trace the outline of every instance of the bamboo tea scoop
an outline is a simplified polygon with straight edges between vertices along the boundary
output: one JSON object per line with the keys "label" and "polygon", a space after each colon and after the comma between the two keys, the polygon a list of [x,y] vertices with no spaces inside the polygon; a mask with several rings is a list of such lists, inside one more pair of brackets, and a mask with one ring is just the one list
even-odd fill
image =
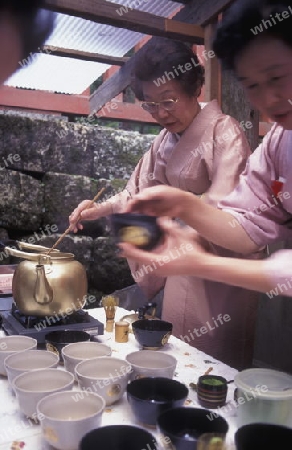
{"label": "bamboo tea scoop", "polygon": [[[69,226],[56,242],[49,250],[46,254],[49,255],[59,244],[64,238],[71,230],[71,226]],[[86,207],[86,208],[83,209],[83,211],[90,208],[98,199],[102,194],[106,188],[104,186],[95,196]],[[78,216],[76,223],[80,219],[81,213]]]}

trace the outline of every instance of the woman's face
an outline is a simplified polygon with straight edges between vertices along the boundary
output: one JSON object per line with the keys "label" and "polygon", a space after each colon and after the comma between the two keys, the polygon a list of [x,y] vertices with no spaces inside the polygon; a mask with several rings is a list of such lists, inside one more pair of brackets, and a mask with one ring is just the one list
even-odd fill
{"label": "woman's face", "polygon": [[250,45],[246,47],[237,59],[236,64],[236,74],[243,85],[250,101],[254,106],[264,114],[271,118],[272,121],[277,122],[286,129],[292,129],[292,48],[287,45],[282,41],[271,37],[263,36],[254,39]]}
{"label": "woman's face", "polygon": [[190,97],[185,93],[178,81],[170,80],[157,87],[154,81],[143,82],[142,85],[144,100],[147,102],[158,102],[171,99],[174,100],[178,100],[174,105],[174,109],[171,111],[167,111],[160,105],[156,112],[151,114],[154,119],[163,127],[172,133],[183,133],[193,120],[198,113],[200,109],[197,99],[197,95]]}

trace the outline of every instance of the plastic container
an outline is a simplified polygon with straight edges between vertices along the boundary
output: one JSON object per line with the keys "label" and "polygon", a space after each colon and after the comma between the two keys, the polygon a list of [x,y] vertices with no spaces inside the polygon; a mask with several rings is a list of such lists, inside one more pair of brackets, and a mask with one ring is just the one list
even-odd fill
{"label": "plastic container", "polygon": [[292,376],[283,372],[267,369],[247,369],[235,375],[234,382],[237,388],[236,397],[238,406],[237,417],[238,421],[237,425],[242,426],[247,424],[260,422],[263,423],[277,424],[292,427]]}

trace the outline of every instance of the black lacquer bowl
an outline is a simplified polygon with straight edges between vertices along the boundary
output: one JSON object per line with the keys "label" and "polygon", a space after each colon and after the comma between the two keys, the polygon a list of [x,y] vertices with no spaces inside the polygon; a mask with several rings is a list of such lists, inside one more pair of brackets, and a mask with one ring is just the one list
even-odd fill
{"label": "black lacquer bowl", "polygon": [[164,346],[168,342],[169,338],[172,333],[172,329],[173,327],[172,323],[163,320],[147,319],[141,319],[132,323],[132,327],[133,333],[136,339],[143,349],[157,350]]}
{"label": "black lacquer bowl", "polygon": [[162,231],[157,222],[157,217],[134,213],[120,213],[110,215],[110,222],[113,235],[117,243],[122,242],[128,242],[137,247],[146,250],[151,250],[158,244],[162,236]]}
{"label": "black lacquer bowl", "polygon": [[235,442],[237,450],[272,450],[284,448],[291,448],[292,436],[292,429],[285,426],[265,423],[254,423],[252,424],[244,425],[237,430],[235,434]]}
{"label": "black lacquer bowl", "polygon": [[94,429],[83,437],[79,445],[79,450],[140,450],[144,449],[151,450],[157,450],[157,443],[153,435],[144,429],[130,425],[109,425]]}
{"label": "black lacquer bowl", "polygon": [[157,426],[159,431],[164,438],[164,441],[168,440],[168,448],[179,450],[197,450],[197,441],[202,434],[209,433],[220,433],[220,435],[226,435],[229,427],[227,421],[220,415],[212,413],[212,411],[205,409],[186,407],[177,407],[166,411],[159,415],[157,419]]}
{"label": "black lacquer bowl", "polygon": [[59,355],[60,361],[63,364],[62,348],[71,343],[90,341],[91,335],[85,331],[79,330],[57,330],[47,333],[45,336],[46,349],[55,353]]}
{"label": "black lacquer bowl", "polygon": [[169,409],[183,405],[188,395],[188,388],[183,384],[178,381],[162,377],[146,377],[134,380],[127,385],[127,399],[131,407],[132,412],[137,422],[143,425],[156,425],[157,417],[163,412]]}

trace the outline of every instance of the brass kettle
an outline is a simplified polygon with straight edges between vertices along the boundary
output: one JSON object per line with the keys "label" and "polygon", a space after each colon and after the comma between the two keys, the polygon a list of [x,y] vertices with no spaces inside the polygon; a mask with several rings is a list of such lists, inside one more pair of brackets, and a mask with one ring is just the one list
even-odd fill
{"label": "brass kettle", "polygon": [[156,310],[157,304],[154,302],[148,302],[143,306],[138,308],[138,310],[134,313],[123,316],[123,317],[119,320],[128,322],[130,324],[129,331],[132,332],[132,323],[140,319],[150,319],[161,320],[157,317],[155,317]]}
{"label": "brass kettle", "polygon": [[[82,264],[75,260],[74,254],[70,253],[63,253],[57,250],[52,250],[48,256],[49,248],[38,245],[29,244],[21,242],[17,242],[18,248],[5,247],[5,251],[11,255],[25,260],[18,264],[14,273],[12,284],[12,294],[17,307],[22,313],[26,315],[47,316],[63,314],[69,315],[73,312],[82,308],[86,302],[87,286],[87,277],[85,269]],[[23,249],[31,250],[38,253],[25,252]]]}

